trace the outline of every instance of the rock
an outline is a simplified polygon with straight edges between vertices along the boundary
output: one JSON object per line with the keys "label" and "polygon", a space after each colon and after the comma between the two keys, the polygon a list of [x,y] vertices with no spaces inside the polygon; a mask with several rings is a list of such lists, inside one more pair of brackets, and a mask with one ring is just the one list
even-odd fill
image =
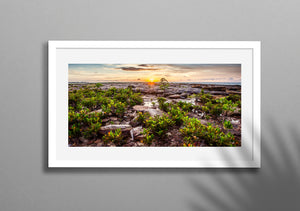
{"label": "rock", "polygon": [[200,84],[195,84],[190,86],[193,88],[202,88],[204,86]]}
{"label": "rock", "polygon": [[188,97],[188,93],[182,93],[180,96],[180,98],[184,99]]}
{"label": "rock", "polygon": [[85,137],[79,137],[79,140],[83,143],[87,144],[89,141],[90,140],[83,138]]}
{"label": "rock", "polygon": [[110,121],[117,121],[119,119],[116,117],[112,117],[111,116]]}
{"label": "rock", "polygon": [[165,92],[162,90],[158,90],[157,89],[156,94],[163,94]]}
{"label": "rock", "polygon": [[237,85],[235,86],[229,86],[228,85],[227,90],[240,91],[241,90],[241,86]]}
{"label": "rock", "polygon": [[226,91],[226,87],[224,86],[206,86],[208,87],[203,87],[203,89],[211,91],[221,91],[225,92]]}
{"label": "rock", "polygon": [[92,113],[102,113],[102,109],[98,109],[100,110],[96,110],[89,112]]}
{"label": "rock", "polygon": [[126,88],[132,88],[130,89],[137,88],[133,85],[130,85]]}
{"label": "rock", "polygon": [[233,120],[235,119],[231,120],[231,124],[234,125],[239,125],[240,124],[240,120]]}
{"label": "rock", "polygon": [[177,99],[181,97],[180,95],[176,94],[168,96],[168,98],[173,99]]}
{"label": "rock", "polygon": [[137,138],[135,138],[141,135],[144,135],[142,134],[143,130],[142,126],[138,126],[140,127],[131,128],[133,129],[130,131],[131,137],[132,135],[132,140],[136,140],[134,139],[140,140]]}
{"label": "rock", "polygon": [[110,121],[110,119],[108,118],[104,119],[102,119],[102,123],[105,123]]}
{"label": "rock", "polygon": [[104,126],[100,128],[100,133],[102,134],[106,134],[111,131],[114,131],[118,129],[121,129],[122,133],[129,133],[129,132],[132,128],[132,126],[130,125],[106,125],[108,126]]}
{"label": "rock", "polygon": [[242,114],[238,111],[233,111],[235,112],[230,112],[229,111],[228,116],[235,117],[240,117],[241,115]]}
{"label": "rock", "polygon": [[134,105],[136,106],[133,106],[133,109],[139,112],[143,112],[149,109],[151,109],[151,107],[138,105]]}
{"label": "rock", "polygon": [[101,143],[103,141],[100,139],[96,139],[98,140],[94,141],[95,144]]}
{"label": "rock", "polygon": [[109,147],[115,147],[117,146],[113,143],[110,143],[106,145]]}
{"label": "rock", "polygon": [[241,95],[241,92],[239,91],[227,91],[228,94],[236,94]]}
{"label": "rock", "polygon": [[[139,112],[148,112],[152,117],[157,116],[155,115],[161,116],[165,113],[159,109],[155,109],[151,107],[145,106],[137,105],[133,107],[133,109]],[[136,120],[137,117],[135,117],[132,121],[131,119],[131,124],[135,124]]]}
{"label": "rock", "polygon": [[138,125],[139,124],[138,117],[137,115],[136,117],[135,117],[130,121],[130,125],[134,127]]}
{"label": "rock", "polygon": [[140,142],[137,142],[137,146],[144,146],[144,144]]}
{"label": "rock", "polygon": [[148,109],[147,111],[150,115],[151,117],[158,116],[163,116],[164,112],[162,110],[158,109]]}
{"label": "rock", "polygon": [[219,95],[226,96],[229,94],[223,91],[210,91],[210,94],[213,95]]}

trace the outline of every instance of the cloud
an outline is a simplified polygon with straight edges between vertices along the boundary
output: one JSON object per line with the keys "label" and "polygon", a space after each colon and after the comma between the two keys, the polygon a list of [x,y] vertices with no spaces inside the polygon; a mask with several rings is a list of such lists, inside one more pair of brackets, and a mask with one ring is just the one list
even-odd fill
{"label": "cloud", "polygon": [[145,68],[131,67],[119,67],[121,68],[117,68],[125,71],[155,71],[159,69],[154,68]]}
{"label": "cloud", "polygon": [[193,81],[197,82],[206,81],[241,81],[241,64],[69,64],[69,81],[146,81],[150,78],[157,80],[163,77],[167,78],[167,80],[171,82],[176,81]]}

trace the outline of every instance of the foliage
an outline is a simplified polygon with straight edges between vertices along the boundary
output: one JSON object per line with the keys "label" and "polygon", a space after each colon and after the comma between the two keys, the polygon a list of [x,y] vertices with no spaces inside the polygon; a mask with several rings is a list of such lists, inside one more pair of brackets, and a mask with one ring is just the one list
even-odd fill
{"label": "foliage", "polygon": [[232,129],[233,127],[230,121],[225,120],[223,123],[223,127],[226,129]]}
{"label": "foliage", "polygon": [[89,128],[88,126],[84,132],[83,131],[83,136],[86,138],[90,139],[96,137],[97,137],[99,131],[102,125],[100,122],[95,122],[97,123],[90,123]]}
{"label": "foliage", "polygon": [[165,137],[168,130],[171,127],[176,123],[166,115],[164,115],[160,117],[159,116],[151,117],[147,120],[145,121],[146,125],[146,126],[154,136],[162,138]]}
{"label": "foliage", "polygon": [[99,88],[104,85],[100,83],[96,83],[95,85],[98,89]]}
{"label": "foliage", "polygon": [[169,86],[169,82],[166,80],[168,79],[162,78],[160,80],[160,88],[165,91]]}
{"label": "foliage", "polygon": [[211,101],[212,99],[212,95],[208,94],[204,94],[204,93],[200,95],[200,100],[202,103],[206,103]]}
{"label": "foliage", "polygon": [[170,104],[166,102],[166,98],[160,97],[156,98],[158,99],[159,107],[159,109],[164,110],[162,111],[168,112],[169,108],[169,106]]}
{"label": "foliage", "polygon": [[143,135],[144,133],[145,137],[142,141],[142,143],[143,143],[149,146],[152,144],[154,138],[154,134],[152,134],[150,129],[144,128],[143,131]]}
{"label": "foliage", "polygon": [[184,118],[187,114],[188,113],[183,111],[177,106],[172,106],[168,113],[169,115],[172,119],[173,120],[174,120],[176,125],[179,126],[183,123],[183,120]]}
{"label": "foliage", "polygon": [[78,138],[82,136],[86,137],[87,138],[91,138],[96,137],[99,130],[101,126],[101,122],[102,114],[100,113],[90,113],[90,109],[84,109],[86,110],[82,110],[79,112],[69,111],[68,115],[69,127],[69,138]]}
{"label": "foliage", "polygon": [[139,112],[137,118],[137,120],[136,120],[138,124],[146,125],[145,124],[146,120],[149,119],[150,115],[148,112],[143,112],[145,113]]}
{"label": "foliage", "polygon": [[102,139],[104,142],[106,144],[112,142],[110,143],[115,143],[116,145],[121,143],[123,140],[122,132],[121,129],[116,129],[113,133],[113,131],[108,132],[108,134],[104,135]]}
{"label": "foliage", "polygon": [[187,111],[188,112],[192,111],[194,107],[192,103],[185,102],[181,101],[180,100],[177,104],[177,106],[179,106],[183,111]]}
{"label": "foliage", "polygon": [[184,127],[179,131],[183,134],[184,138],[184,144],[188,146],[189,144],[193,145],[197,142],[199,142],[203,141],[209,146],[232,146],[235,139],[233,135],[230,133],[224,134],[218,126],[214,127],[210,124],[206,125],[201,124],[201,121],[195,118],[188,118],[188,117],[184,119]]}

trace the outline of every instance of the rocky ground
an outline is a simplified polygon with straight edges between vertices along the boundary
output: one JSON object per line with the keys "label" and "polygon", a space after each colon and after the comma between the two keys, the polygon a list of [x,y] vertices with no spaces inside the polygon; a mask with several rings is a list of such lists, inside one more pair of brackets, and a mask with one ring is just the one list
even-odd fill
{"label": "rocky ground", "polygon": [[[241,94],[241,85],[220,85],[177,83],[170,83],[170,86],[165,90],[161,90],[158,83],[103,83],[102,90],[106,90],[112,87],[121,88],[131,87],[133,91],[141,93],[144,101],[143,105],[136,105],[126,111],[123,117],[110,116],[102,120],[102,126],[99,133],[106,134],[110,131],[113,131],[119,128],[122,130],[122,134],[126,137],[126,140],[122,146],[134,147],[141,146],[146,146],[140,141],[145,137],[142,133],[143,129],[142,125],[138,124],[136,120],[139,112],[148,112],[152,116],[162,116],[165,112],[158,108],[158,97],[163,97],[167,99],[167,102],[177,102],[182,101],[191,103],[194,105],[202,105],[195,96],[195,94],[199,94],[203,88],[204,93],[210,93],[215,98],[219,98],[233,94]],[[229,113],[226,117],[222,116],[216,119],[204,119],[204,113],[190,112],[189,111],[188,116],[200,119],[202,124],[212,123],[215,126],[222,127],[222,120],[228,120],[233,124],[233,129],[228,130],[236,137],[236,140],[240,142],[241,138],[241,115],[234,112]],[[183,142],[179,130],[174,128],[166,134],[168,141],[163,143],[155,142],[150,146],[182,146]],[[82,137],[77,141],[76,146],[104,146],[102,139],[88,140]],[[69,84],[69,91],[75,90],[87,85],[83,83],[79,83],[75,84]],[[74,141],[69,142],[69,146],[74,146]],[[90,112],[102,112],[101,109]],[[115,146],[115,144],[108,144],[108,146]],[[201,144],[200,146],[205,146],[205,144]]]}

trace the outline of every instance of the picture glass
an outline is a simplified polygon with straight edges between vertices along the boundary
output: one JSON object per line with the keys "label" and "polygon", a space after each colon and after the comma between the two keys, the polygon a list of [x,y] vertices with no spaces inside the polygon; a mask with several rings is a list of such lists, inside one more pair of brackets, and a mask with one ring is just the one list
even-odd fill
{"label": "picture glass", "polygon": [[104,64],[68,63],[68,147],[238,147],[242,147],[241,126],[242,107],[241,102],[242,88],[241,79],[242,65],[237,63],[227,64],[142,64]]}

